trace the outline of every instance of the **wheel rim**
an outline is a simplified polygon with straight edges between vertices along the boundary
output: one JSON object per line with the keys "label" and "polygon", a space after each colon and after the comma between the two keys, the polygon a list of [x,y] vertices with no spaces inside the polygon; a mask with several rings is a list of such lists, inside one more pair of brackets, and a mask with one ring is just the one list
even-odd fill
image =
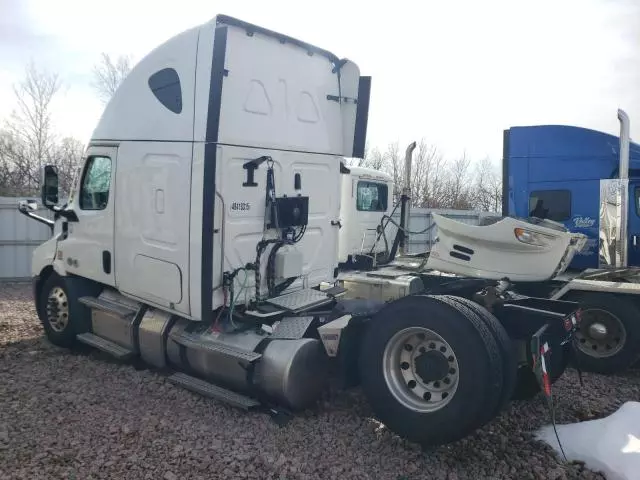
{"label": "wheel rim", "polygon": [[420,327],[412,327],[397,332],[388,342],[383,355],[383,371],[385,380],[390,391],[397,401],[407,408],[419,412],[434,412],[446,406],[454,396],[459,382],[459,369],[458,360],[454,351],[444,339],[434,331]]}
{"label": "wheel rim", "polygon": [[626,330],[621,320],[610,312],[601,309],[591,308],[582,311],[581,319],[578,330],[575,335],[576,343],[580,351],[592,357],[601,358],[609,357],[619,353],[624,346],[626,339]]}
{"label": "wheel rim", "polygon": [[47,299],[46,317],[49,324],[54,331],[61,332],[67,327],[69,318],[68,300],[66,294],[63,289],[59,287],[56,287],[51,290]]}

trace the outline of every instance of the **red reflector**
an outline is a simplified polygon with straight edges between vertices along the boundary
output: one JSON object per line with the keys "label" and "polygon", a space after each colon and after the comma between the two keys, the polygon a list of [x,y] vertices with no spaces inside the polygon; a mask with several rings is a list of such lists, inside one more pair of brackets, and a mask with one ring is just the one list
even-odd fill
{"label": "red reflector", "polygon": [[570,317],[568,317],[564,319],[564,324],[565,330],[569,331],[572,329],[573,323],[572,318]]}
{"label": "red reflector", "polygon": [[549,376],[546,372],[543,376],[544,394],[548,397],[552,396],[551,395],[551,385]]}
{"label": "red reflector", "polygon": [[580,323],[581,319],[581,313],[582,315],[581,309],[578,309],[575,313],[575,317],[576,323]]}

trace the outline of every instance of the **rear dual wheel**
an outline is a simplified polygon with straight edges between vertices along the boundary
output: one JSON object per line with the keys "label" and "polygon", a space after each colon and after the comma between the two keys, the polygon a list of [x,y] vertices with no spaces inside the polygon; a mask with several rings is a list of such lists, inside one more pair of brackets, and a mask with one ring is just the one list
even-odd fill
{"label": "rear dual wheel", "polygon": [[588,371],[604,374],[618,373],[625,370],[634,364],[640,358],[640,310],[634,302],[624,296],[589,292],[571,294],[567,299],[579,303],[581,310],[581,320],[575,336],[575,362],[578,367]]}
{"label": "rear dual wheel", "polygon": [[425,445],[445,444],[461,439],[490,420],[500,410],[505,391],[504,354],[499,342],[483,317],[457,299],[438,296],[419,295],[406,297],[388,305],[373,318],[365,333],[361,347],[359,364],[361,384],[376,416],[391,430],[408,440]]}

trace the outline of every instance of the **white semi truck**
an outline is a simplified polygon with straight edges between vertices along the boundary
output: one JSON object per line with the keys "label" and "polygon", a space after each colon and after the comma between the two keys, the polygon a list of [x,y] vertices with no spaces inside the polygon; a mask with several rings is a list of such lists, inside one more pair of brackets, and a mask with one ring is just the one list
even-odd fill
{"label": "white semi truck", "polygon": [[[140,61],[121,84],[95,127],[78,180],[66,204],[58,205],[57,172],[52,166],[43,167],[42,202],[54,212],[53,237],[34,250],[32,271],[35,304],[49,341],[62,347],[85,343],[125,360],[136,356],[154,367],[171,369],[170,382],[242,408],[301,409],[313,404],[334,371],[348,384],[360,383],[377,417],[398,435],[427,446],[458,440],[491,420],[520,391],[537,392],[561,376],[569,356],[579,311],[576,303],[521,296],[511,290],[498,252],[518,261],[517,272],[533,269],[535,278],[554,276],[576,252],[582,237],[545,225],[509,218],[478,230],[473,240],[450,228],[441,228],[438,249],[431,252],[428,268],[401,254],[410,190],[403,191],[400,228],[389,253],[366,271],[340,272],[339,230],[350,217],[341,218],[341,186],[346,170],[343,159],[363,155],[367,124],[370,78],[362,77],[355,63],[293,38],[221,14],[165,42]],[[367,208],[383,199],[371,187],[360,199]],[[22,212],[41,221],[30,203],[20,206]],[[531,371],[547,365],[538,378]]]}

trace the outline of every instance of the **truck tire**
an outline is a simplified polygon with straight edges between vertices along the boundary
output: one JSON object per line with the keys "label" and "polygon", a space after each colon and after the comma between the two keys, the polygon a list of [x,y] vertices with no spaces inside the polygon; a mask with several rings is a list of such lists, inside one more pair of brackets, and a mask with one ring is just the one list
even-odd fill
{"label": "truck tire", "polygon": [[392,302],[373,317],[364,333],[360,351],[359,366],[361,385],[377,418],[392,431],[411,441],[425,446],[446,444],[464,438],[486,420],[488,410],[493,412],[500,398],[503,384],[502,359],[496,340],[482,320],[465,307],[437,296],[415,295]]}
{"label": "truck tire", "polygon": [[575,340],[576,350],[574,360],[577,367],[587,371],[603,374],[617,373],[625,370],[637,361],[640,356],[640,311],[634,302],[627,298],[610,294],[576,292],[569,295],[566,299],[578,302],[582,311],[581,319]]}
{"label": "truck tire", "polygon": [[482,319],[491,332],[497,343],[502,359],[502,367],[503,377],[502,392],[495,410],[492,413],[487,421],[496,416],[507,406],[513,395],[516,387],[518,366],[515,346],[505,329],[498,319],[484,307],[469,299],[455,296],[445,296],[453,301],[463,305],[471,310]]}
{"label": "truck tire", "polygon": [[49,341],[57,346],[69,348],[76,344],[76,335],[90,330],[91,311],[77,300],[83,295],[96,295],[96,288],[92,288],[88,283],[80,279],[71,277],[62,277],[54,272],[45,280],[39,295],[39,302],[38,315]]}

